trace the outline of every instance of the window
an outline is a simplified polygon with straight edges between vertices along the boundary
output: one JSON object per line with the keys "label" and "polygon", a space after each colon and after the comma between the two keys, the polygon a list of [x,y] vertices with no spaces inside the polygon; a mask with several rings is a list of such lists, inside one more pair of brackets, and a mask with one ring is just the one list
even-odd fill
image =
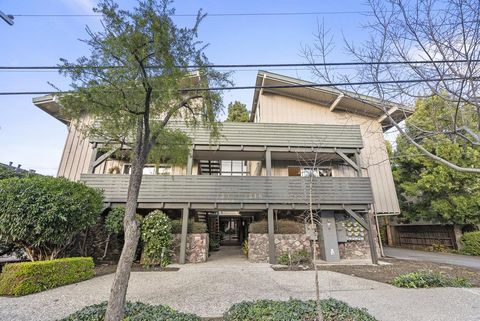
{"label": "window", "polygon": [[222,160],[221,163],[221,175],[226,176],[245,176],[249,175],[248,169],[247,166],[247,161],[237,160]]}
{"label": "window", "polygon": [[[170,165],[166,165],[163,164],[159,165],[145,165],[144,169],[143,170],[143,175],[171,175],[172,173],[172,169]],[[131,172],[131,164],[125,164],[123,168],[123,174],[130,174]]]}
{"label": "window", "polygon": [[288,169],[288,175],[291,176],[311,177],[312,176],[316,177],[327,176],[332,176],[332,169],[329,167],[301,167],[289,166]]}

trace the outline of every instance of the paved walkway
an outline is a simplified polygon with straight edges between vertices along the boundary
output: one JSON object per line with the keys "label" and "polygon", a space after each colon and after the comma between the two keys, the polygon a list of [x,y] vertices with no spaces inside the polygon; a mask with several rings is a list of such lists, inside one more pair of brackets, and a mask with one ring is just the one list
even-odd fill
{"label": "paved walkway", "polygon": [[[240,248],[228,248],[212,255],[210,262],[203,264],[186,264],[178,272],[132,272],[128,294],[128,300],[157,304],[166,304],[182,311],[195,313],[201,316],[219,316],[233,304],[244,300],[267,299],[277,299],[286,300],[290,298],[314,299],[314,271],[273,271],[268,264],[250,264],[239,254]],[[370,313],[381,321],[480,321],[480,289],[463,289],[453,288],[431,289],[399,289],[386,284],[327,271],[320,271],[320,285],[323,297],[330,296],[344,301],[354,306],[367,308]],[[107,300],[113,275],[106,275],[86,281],[19,298],[10,298],[0,297],[0,320],[16,321],[39,320],[55,320],[88,305]]]}
{"label": "paved walkway", "polygon": [[449,264],[469,267],[471,268],[480,269],[480,257],[469,256],[456,254],[442,253],[412,250],[410,249],[385,247],[384,249],[385,255],[393,258],[411,260],[431,262],[443,264]]}

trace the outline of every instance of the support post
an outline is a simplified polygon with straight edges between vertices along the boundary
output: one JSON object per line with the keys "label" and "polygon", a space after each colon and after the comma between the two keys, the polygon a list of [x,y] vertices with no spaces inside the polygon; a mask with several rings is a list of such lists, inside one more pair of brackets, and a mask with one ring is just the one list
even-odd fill
{"label": "support post", "polygon": [[182,220],[181,241],[180,246],[179,263],[181,264],[185,264],[186,252],[187,233],[188,223],[189,209],[188,207],[184,207],[182,211]]}
{"label": "support post", "polygon": [[365,219],[367,222],[368,228],[367,232],[368,232],[369,243],[372,261],[373,264],[378,264],[378,260],[374,236],[374,229],[372,229],[371,220],[371,216],[372,212],[365,214]]}
{"label": "support post", "polygon": [[362,164],[360,152],[356,152],[355,155],[355,161],[357,165],[358,169],[357,170],[357,175],[358,177],[362,177],[363,176],[362,169]]}
{"label": "support post", "polygon": [[97,158],[98,152],[98,148],[96,144],[95,144],[92,150],[91,158],[89,164],[88,170],[88,174],[93,174],[95,169],[95,168],[94,164]]}
{"label": "support post", "polygon": [[187,164],[186,175],[192,175],[193,163],[193,149],[194,148],[190,149],[188,155]]}
{"label": "support post", "polygon": [[265,151],[266,167],[266,176],[272,176],[272,165],[271,154],[271,150],[267,148],[266,153]]}
{"label": "support post", "polygon": [[273,209],[269,207],[268,210],[268,230],[269,250],[269,263],[272,264],[276,264],[275,246],[274,231],[274,216]]}

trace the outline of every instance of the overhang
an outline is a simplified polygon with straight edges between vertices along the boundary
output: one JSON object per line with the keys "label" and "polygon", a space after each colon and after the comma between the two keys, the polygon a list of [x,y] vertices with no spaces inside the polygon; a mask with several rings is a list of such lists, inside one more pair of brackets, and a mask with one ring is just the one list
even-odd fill
{"label": "overhang", "polygon": [[252,106],[250,122],[253,122],[260,95],[266,93],[270,93],[289,97],[320,105],[324,107],[331,107],[332,112],[339,111],[344,111],[376,119],[381,123],[385,131],[392,127],[389,121],[388,117],[383,117],[385,114],[384,109],[380,106],[385,105],[385,106],[394,120],[398,122],[403,120],[414,112],[411,108],[391,102],[386,102],[382,101],[377,98],[363,95],[348,91],[340,90],[330,87],[301,87],[279,88],[267,88],[270,87],[276,87],[296,85],[306,86],[315,84],[314,83],[298,79],[265,71],[259,71],[257,75],[256,82],[256,87],[268,87],[255,89]]}

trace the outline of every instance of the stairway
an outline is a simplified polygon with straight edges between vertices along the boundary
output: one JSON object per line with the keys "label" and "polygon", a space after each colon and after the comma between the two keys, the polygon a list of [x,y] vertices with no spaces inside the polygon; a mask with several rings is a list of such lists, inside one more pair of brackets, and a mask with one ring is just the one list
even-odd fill
{"label": "stairway", "polygon": [[221,164],[219,160],[200,160],[199,163],[199,175],[220,175],[221,171]]}

